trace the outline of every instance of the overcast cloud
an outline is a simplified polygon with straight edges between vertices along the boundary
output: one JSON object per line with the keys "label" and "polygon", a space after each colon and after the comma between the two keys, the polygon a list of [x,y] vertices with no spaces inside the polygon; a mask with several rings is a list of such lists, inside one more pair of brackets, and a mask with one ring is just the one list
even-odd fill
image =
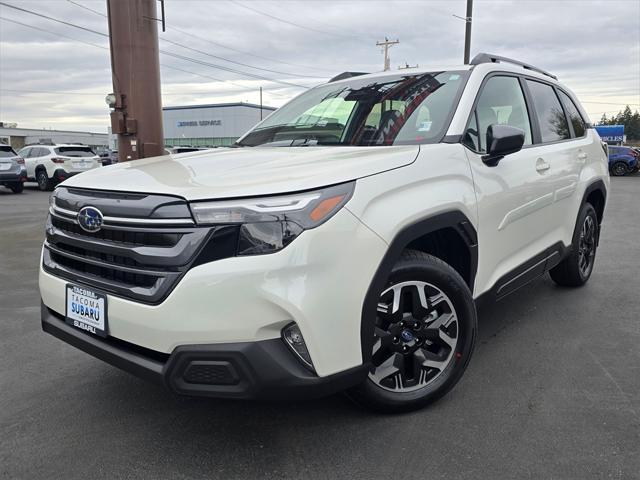
{"label": "overcast cloud", "polygon": [[[406,63],[424,66],[462,63],[464,22],[452,16],[465,14],[465,0],[437,1],[348,1],[166,0],[167,32],[160,32],[160,49],[191,58],[290,83],[311,87],[342,71],[381,71],[383,59],[375,40],[400,38],[400,44],[391,48],[392,69]],[[580,97],[593,120],[598,120],[604,112],[615,113],[629,103],[633,109],[640,109],[640,0],[497,0],[491,1],[475,0],[471,55],[481,51],[517,58],[553,72]],[[112,90],[107,38],[0,5],[0,121],[17,122],[21,127],[71,129],[106,132],[109,114],[103,97]],[[278,106],[304,89],[274,83],[167,56],[161,55],[164,106],[239,101],[259,102],[258,87],[264,87],[264,104]],[[106,18],[66,0],[2,0],[8,3],[106,34]],[[212,55],[279,73],[237,65],[176,46],[161,39],[171,40]],[[73,0],[78,4],[106,14],[106,0]],[[284,20],[276,20],[253,9]],[[10,22],[21,22],[36,29]]]}

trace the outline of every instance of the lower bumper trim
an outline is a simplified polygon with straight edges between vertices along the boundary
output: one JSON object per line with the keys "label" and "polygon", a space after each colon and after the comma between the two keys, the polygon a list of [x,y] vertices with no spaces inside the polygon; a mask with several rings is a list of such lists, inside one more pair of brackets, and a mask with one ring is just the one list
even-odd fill
{"label": "lower bumper trim", "polygon": [[221,344],[187,345],[177,346],[170,355],[153,351],[110,337],[104,339],[76,329],[65,323],[63,317],[41,304],[42,327],[44,331],[81,350],[116,367],[157,384],[162,384],[178,395],[220,398],[281,400],[288,399],[318,398],[332,394],[358,384],[365,380],[369,369],[368,365],[362,365],[325,377],[318,377],[303,367],[279,338],[269,340]]}

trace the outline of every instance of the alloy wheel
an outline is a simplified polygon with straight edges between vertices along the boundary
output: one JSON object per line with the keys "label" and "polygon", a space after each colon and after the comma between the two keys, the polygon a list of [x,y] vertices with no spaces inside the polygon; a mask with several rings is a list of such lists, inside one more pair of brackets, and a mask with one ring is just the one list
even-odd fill
{"label": "alloy wheel", "polygon": [[620,162],[615,164],[613,168],[613,172],[615,176],[624,176],[627,172],[627,168],[624,163]]}
{"label": "alloy wheel", "polygon": [[40,172],[37,177],[38,185],[41,191],[42,190],[46,190],[48,185],[48,179],[47,175],[43,172]]}
{"label": "alloy wheel", "polygon": [[443,373],[454,357],[458,340],[458,317],[450,299],[442,290],[431,284],[420,281],[408,281],[392,285],[382,293],[378,303],[372,359],[373,366],[369,374],[369,379],[382,389],[394,392],[411,392],[425,387],[433,382]]}
{"label": "alloy wheel", "polygon": [[592,215],[587,215],[584,220],[581,230],[578,246],[578,267],[581,275],[584,278],[588,276],[593,266],[596,248],[596,225]]}

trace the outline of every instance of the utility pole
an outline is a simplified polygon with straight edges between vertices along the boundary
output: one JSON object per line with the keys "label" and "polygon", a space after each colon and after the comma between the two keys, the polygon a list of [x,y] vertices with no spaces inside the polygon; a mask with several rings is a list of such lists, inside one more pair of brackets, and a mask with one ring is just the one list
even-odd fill
{"label": "utility pole", "polygon": [[112,109],[111,116],[112,132],[118,136],[118,154],[120,162],[154,156],[162,155],[164,144],[160,79],[158,37],[156,0],[107,0],[107,6],[109,30],[113,87],[113,94],[107,96],[107,102]]}
{"label": "utility pole", "polygon": [[465,36],[464,59],[464,63],[465,65],[469,64],[470,58],[471,31],[472,23],[472,14],[473,0],[467,0],[466,8],[465,29]]}
{"label": "utility pole", "polygon": [[384,49],[384,71],[386,71],[390,70],[390,60],[389,55],[388,53],[391,46],[399,43],[399,40],[397,39],[394,41],[390,41],[386,36],[384,42],[376,42],[377,47],[378,46],[382,46]]}

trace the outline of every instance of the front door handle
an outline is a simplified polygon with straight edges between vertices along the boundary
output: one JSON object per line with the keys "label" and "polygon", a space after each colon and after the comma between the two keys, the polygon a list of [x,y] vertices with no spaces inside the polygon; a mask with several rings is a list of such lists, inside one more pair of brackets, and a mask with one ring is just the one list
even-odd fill
{"label": "front door handle", "polygon": [[544,160],[545,159],[539,158],[538,157],[536,164],[536,170],[539,172],[544,172],[550,169],[551,165]]}

